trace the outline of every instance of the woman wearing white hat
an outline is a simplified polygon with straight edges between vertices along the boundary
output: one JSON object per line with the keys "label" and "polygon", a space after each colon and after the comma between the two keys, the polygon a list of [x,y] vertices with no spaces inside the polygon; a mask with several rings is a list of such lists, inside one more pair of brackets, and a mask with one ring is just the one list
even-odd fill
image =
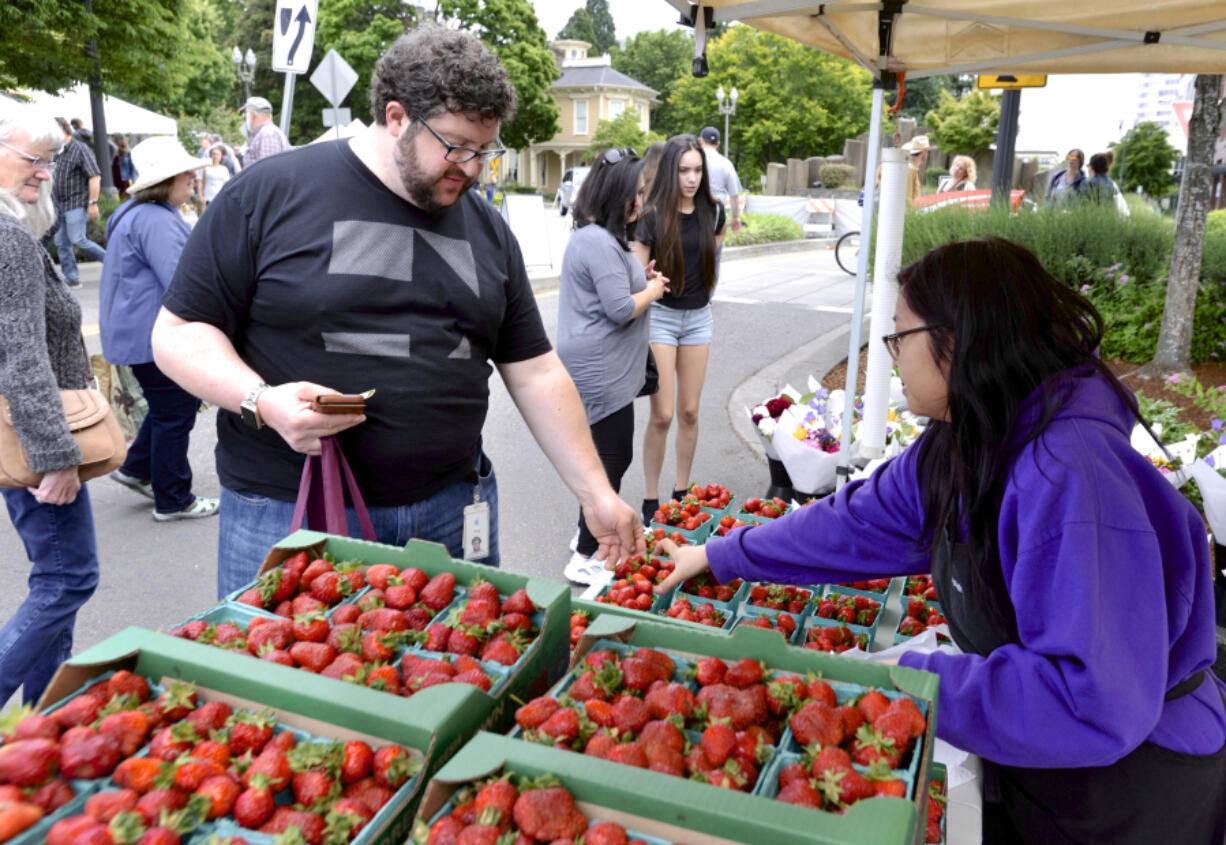
{"label": "woman wearing white hat", "polygon": [[197,174],[206,163],[188,154],[174,137],[153,137],[133,147],[131,154],[138,176],[128,190],[134,198],[114,211],[107,226],[107,247],[100,288],[100,326],[103,351],[109,363],[130,365],[143,390],[150,409],[122,467],[110,477],[154,501],[153,518],[159,522],[216,515],[218,499],[197,497],[192,491],[192,471],[186,454],[200,402],[163,374],[153,361],[150,337],[161,299],[172,278],[191,230],[177,209],[191,198]]}

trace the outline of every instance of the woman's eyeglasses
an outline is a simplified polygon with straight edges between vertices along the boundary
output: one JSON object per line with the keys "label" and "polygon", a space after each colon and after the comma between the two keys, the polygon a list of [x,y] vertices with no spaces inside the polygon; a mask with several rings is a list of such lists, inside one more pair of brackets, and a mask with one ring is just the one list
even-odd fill
{"label": "woman's eyeglasses", "polygon": [[23,150],[4,141],[0,141],[0,145],[10,150],[18,155],[33,166],[34,170],[41,170],[50,167],[51,159],[33,155]]}
{"label": "woman's eyeglasses", "polygon": [[882,336],[882,340],[888,352],[892,358],[897,359],[900,352],[900,342],[902,338],[908,335],[916,333],[929,331],[938,328],[943,328],[944,324],[931,324],[914,328],[900,332],[893,333]]}

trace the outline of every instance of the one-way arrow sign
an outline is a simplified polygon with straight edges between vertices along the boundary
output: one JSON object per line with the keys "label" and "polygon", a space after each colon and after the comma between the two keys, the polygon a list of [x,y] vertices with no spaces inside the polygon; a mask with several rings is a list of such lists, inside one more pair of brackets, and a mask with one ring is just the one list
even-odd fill
{"label": "one-way arrow sign", "polygon": [[296,74],[301,74],[307,71],[310,63],[317,20],[317,0],[278,0],[277,9],[274,19],[274,35],[271,64],[274,71]]}

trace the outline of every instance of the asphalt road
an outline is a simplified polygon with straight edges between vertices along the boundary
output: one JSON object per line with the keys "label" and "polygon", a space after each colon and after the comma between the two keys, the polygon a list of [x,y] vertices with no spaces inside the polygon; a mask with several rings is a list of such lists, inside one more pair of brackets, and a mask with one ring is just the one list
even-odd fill
{"label": "asphalt road", "polygon": [[[760,494],[767,486],[766,465],[737,430],[735,417],[744,413],[729,402],[735,391],[783,359],[798,373],[795,351],[847,324],[849,278],[838,273],[828,250],[725,261],[721,294],[714,304],[715,336],[701,409],[701,432],[692,481],[723,483],[736,493]],[[107,479],[90,482],[102,572],[99,589],[77,617],[76,644],[78,652],[131,624],[154,629],[169,627],[215,603],[216,518],[163,524],[152,521],[149,501]],[[578,506],[534,441],[498,377],[491,380],[491,403],[485,431],[486,449],[495,463],[500,489],[502,562],[507,570],[561,579]],[[0,520],[0,619],[7,619],[25,597],[29,565],[21,543],[9,520]],[[212,453],[215,443],[215,411],[200,415],[189,450],[198,495],[217,495],[218,485]],[[643,492],[642,464],[636,459],[624,480],[623,497],[637,508]],[[538,292],[538,303],[551,337],[556,328],[557,296],[551,289]],[[79,293],[88,326],[97,316],[97,283],[88,281]],[[635,411],[639,445],[647,413],[647,399],[639,399]],[[673,459],[670,442],[662,483],[669,481]],[[90,337],[91,351],[97,351],[97,337]]]}

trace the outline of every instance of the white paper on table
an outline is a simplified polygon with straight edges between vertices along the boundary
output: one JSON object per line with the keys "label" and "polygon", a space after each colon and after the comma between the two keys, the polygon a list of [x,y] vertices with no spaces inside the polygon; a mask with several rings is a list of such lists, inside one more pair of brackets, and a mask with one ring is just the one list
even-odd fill
{"label": "white paper on table", "polygon": [[947,624],[941,624],[926,629],[914,637],[882,651],[866,652],[858,648],[842,652],[840,656],[875,662],[897,663],[900,656],[906,652],[929,653],[939,650],[948,654],[956,655],[962,653],[954,643],[938,644],[937,633],[950,636]]}
{"label": "white paper on table", "polygon": [[933,754],[933,761],[945,765],[947,770],[946,794],[960,785],[975,780],[975,773],[962,765],[973,755],[941,739],[937,739],[934,745]]}

